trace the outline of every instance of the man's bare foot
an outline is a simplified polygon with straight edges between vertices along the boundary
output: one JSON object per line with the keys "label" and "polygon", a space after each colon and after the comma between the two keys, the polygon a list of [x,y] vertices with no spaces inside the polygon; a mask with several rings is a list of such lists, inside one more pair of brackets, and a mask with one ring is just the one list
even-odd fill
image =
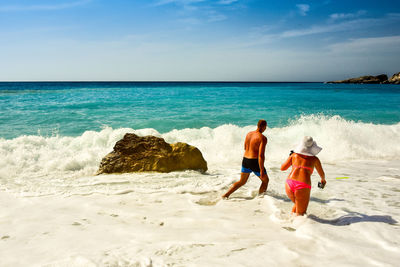
{"label": "man's bare foot", "polygon": [[258,194],[258,198],[263,198],[266,194],[265,190],[264,192]]}

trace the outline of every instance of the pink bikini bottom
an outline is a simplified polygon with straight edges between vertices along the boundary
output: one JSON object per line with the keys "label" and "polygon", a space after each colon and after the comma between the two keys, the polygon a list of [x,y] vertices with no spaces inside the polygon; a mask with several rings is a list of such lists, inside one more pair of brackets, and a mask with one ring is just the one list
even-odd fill
{"label": "pink bikini bottom", "polygon": [[307,188],[311,189],[311,186],[307,184],[306,183],[291,179],[287,179],[286,182],[293,193],[295,193],[297,190]]}

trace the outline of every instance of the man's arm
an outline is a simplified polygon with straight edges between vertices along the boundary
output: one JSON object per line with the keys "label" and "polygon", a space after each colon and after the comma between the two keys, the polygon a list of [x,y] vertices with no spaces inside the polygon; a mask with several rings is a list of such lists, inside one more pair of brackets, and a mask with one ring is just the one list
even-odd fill
{"label": "man's arm", "polygon": [[262,140],[260,144],[259,150],[259,154],[258,158],[260,171],[260,176],[262,176],[264,175],[264,171],[265,153],[265,149],[267,142],[267,138],[264,136],[262,136]]}

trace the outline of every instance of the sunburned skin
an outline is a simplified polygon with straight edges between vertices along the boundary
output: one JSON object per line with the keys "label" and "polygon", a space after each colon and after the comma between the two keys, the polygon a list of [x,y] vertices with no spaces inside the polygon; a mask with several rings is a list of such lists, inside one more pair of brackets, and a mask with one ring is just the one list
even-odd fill
{"label": "sunburned skin", "polygon": [[[306,213],[309,202],[310,197],[311,185],[311,175],[314,168],[316,169],[321,178],[321,183],[326,184],[325,175],[320,160],[315,156],[308,156],[300,154],[294,153],[282,164],[281,169],[282,171],[286,170],[292,165],[292,169],[287,179],[291,179],[294,184],[298,184],[302,189],[297,189],[294,193],[286,181],[285,186],[286,193],[291,200],[294,204],[292,211],[298,215],[303,215]],[[308,184],[310,188],[307,188],[300,183]]]}
{"label": "sunburned skin", "polygon": [[[261,119],[258,124],[257,130],[249,132],[246,136],[244,147],[244,158],[251,159],[258,159],[260,174],[259,178],[262,182],[259,189],[259,194],[263,194],[267,190],[269,179],[264,167],[265,155],[265,150],[267,142],[267,139],[262,133],[266,130],[267,126],[266,122]],[[244,172],[242,170],[240,180],[232,185],[232,187],[221,197],[227,198],[235,191],[246,183],[249,177],[250,173]],[[263,121],[264,125],[260,122]]]}
{"label": "sunburned skin", "polygon": [[[246,136],[244,147],[245,151],[244,153],[244,157],[249,158],[259,158],[260,154],[264,154],[265,153],[265,147],[267,142],[267,138],[259,131],[255,131],[249,132]],[[264,150],[264,153],[261,151],[259,150]]]}

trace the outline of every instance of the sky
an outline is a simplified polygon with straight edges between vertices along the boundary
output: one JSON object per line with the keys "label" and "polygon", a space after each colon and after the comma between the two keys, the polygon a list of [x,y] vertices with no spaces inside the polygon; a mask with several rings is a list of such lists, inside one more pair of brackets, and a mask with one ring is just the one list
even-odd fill
{"label": "sky", "polygon": [[342,79],[364,75],[386,74],[390,76],[400,71],[400,1],[340,0],[287,1],[273,0],[112,0],[0,0],[0,81],[325,81]]}

